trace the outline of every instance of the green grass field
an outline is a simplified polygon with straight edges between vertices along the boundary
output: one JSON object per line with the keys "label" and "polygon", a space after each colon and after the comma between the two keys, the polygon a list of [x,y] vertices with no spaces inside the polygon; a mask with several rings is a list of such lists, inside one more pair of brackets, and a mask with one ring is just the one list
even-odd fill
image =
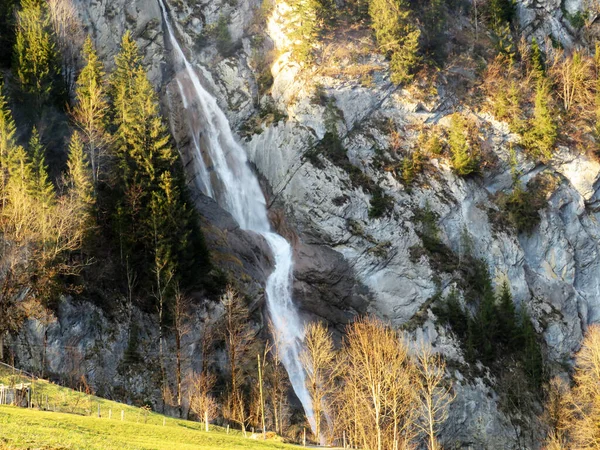
{"label": "green grass field", "polygon": [[[34,404],[44,409],[48,398],[49,412],[35,408],[28,409],[11,406],[0,406],[0,450],[15,449],[90,449],[154,449],[158,450],[193,449],[204,450],[215,449],[246,449],[250,450],[293,449],[298,447],[277,442],[255,440],[243,437],[239,431],[232,431],[228,434],[220,427],[212,427],[207,434],[200,423],[176,419],[68,389],[42,380],[38,380],[33,383]],[[5,369],[0,369],[0,384],[27,382],[32,381]],[[98,406],[100,406],[100,417],[98,417]]]}

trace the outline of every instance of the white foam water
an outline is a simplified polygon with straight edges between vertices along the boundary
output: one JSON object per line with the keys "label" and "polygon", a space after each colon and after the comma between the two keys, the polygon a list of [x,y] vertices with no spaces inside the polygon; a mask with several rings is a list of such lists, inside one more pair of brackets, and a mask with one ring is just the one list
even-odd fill
{"label": "white foam water", "polygon": [[266,284],[266,296],[268,311],[279,338],[280,357],[287,372],[294,391],[302,404],[313,431],[315,426],[312,404],[305,382],[306,375],[299,360],[304,338],[303,325],[292,299],[293,252],[290,244],[281,236],[273,232],[268,219],[266,202],[257,178],[249,166],[245,151],[235,139],[228,120],[213,96],[204,89],[196,72],[185,55],[175,36],[164,0],[158,0],[173,51],[173,68],[185,111],[185,118],[193,147],[197,153],[196,158],[198,177],[196,181],[197,187],[215,200],[236,219],[242,229],[255,232],[263,236],[272,251],[275,267]]}

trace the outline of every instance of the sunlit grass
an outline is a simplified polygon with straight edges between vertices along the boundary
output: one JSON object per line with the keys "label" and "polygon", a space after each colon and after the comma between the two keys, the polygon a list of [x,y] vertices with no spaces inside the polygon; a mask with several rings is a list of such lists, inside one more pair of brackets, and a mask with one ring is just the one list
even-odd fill
{"label": "sunlit grass", "polygon": [[[0,406],[0,450],[11,449],[130,449],[196,449],[200,450],[217,449],[291,449],[296,447],[276,442],[264,442],[243,437],[239,431],[231,430],[228,435],[223,428],[211,426],[211,432],[204,432],[202,424],[168,417],[138,408],[79,392],[41,380],[36,380],[32,382],[33,389],[34,409],[28,409],[11,406]],[[0,367],[0,384],[10,385],[16,383],[29,382],[33,380]],[[49,411],[39,410],[46,408],[46,398]]]}

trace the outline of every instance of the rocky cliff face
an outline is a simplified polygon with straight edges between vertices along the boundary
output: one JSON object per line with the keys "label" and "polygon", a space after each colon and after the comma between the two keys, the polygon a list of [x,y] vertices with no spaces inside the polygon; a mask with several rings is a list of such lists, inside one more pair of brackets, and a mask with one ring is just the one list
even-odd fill
{"label": "rocky cliff face", "polygon": [[[427,205],[438,218],[442,241],[460,258],[467,238],[475,256],[485,259],[496,283],[508,279],[516,302],[526,304],[546,342],[549,359],[558,363],[566,361],[578,346],[587,324],[600,321],[600,164],[564,147],[549,164],[541,166],[518,156],[516,168],[523,183],[544,172],[558,180],[541,215],[541,224],[530,234],[518,234],[513,228],[500,226],[494,195],[512,186],[509,144],[516,139],[505,125],[486,115],[466,111],[484,132],[483,140],[498,161],[480,178],[466,180],[455,175],[443,159],[433,159],[427,173],[409,190],[390,173],[379,170],[377,162],[391,145],[387,125],[392,122],[407,143],[416,142],[415,130],[424,123],[448,127],[448,117],[456,105],[452,84],[437,85],[437,95],[425,100],[390,83],[383,58],[364,54],[362,63],[373,69],[368,80],[300,68],[289,56],[284,3],[278,1],[272,11],[261,10],[261,0],[203,0],[192,2],[170,0],[169,4],[180,39],[202,78],[228,116],[234,129],[242,130],[249,122],[255,124],[244,143],[250,158],[264,182],[275,224],[295,243],[296,265],[294,295],[304,315],[323,318],[339,329],[357,314],[373,313],[399,326],[408,326],[416,338],[428,340],[451,360],[464,363],[458,344],[436,321],[427,301],[437,293],[446,294],[454,287],[451,274],[438,271],[427,258],[414,250],[422,247],[416,213]],[[153,81],[159,90],[192,187],[198,175],[181,116],[182,108],[169,63],[169,49],[156,0],[99,0],[93,3],[78,1],[78,9],[104,60],[111,63],[123,31],[131,28],[143,52]],[[134,371],[116,373],[125,350],[125,321],[118,317],[116,329],[104,313],[82,314],[88,307],[65,301],[59,320],[48,327],[50,369],[64,372],[64,356],[51,348],[74,340],[90,366],[92,380],[109,391],[132,380]],[[445,439],[478,448],[511,448],[521,445],[535,446],[535,435],[526,435],[499,406],[497,396],[484,378],[467,378],[460,368],[451,374],[457,381],[457,398],[444,429]],[[270,256],[261,240],[240,231],[232,219],[210,200],[197,192],[197,204],[206,219],[207,238],[227,267],[247,277],[249,290],[260,297],[260,287],[270,269]],[[525,34],[541,41],[548,35],[568,48],[584,43],[590,38],[574,28],[569,18],[592,7],[580,1],[518,1],[518,17]],[[312,152],[332,122],[348,152],[349,162],[394,200],[390,214],[375,219],[368,217],[372,194],[354,182],[347,170]],[[222,16],[229,17],[229,30],[236,49],[229,57],[223,57],[206,34]],[[256,56],[275,48],[278,57],[273,61],[271,97],[264,95],[257,80]],[[31,348],[43,340],[43,329],[32,322],[19,339],[23,342],[20,359],[35,364]],[[253,122],[259,111],[274,107],[288,117]],[[135,311],[143,325],[151,355],[151,321]],[[209,306],[198,307],[198,333],[203,319],[214,313]],[[147,390],[139,395],[152,396],[150,382],[141,380]],[[189,343],[197,342],[198,335],[193,333]],[[197,357],[191,344],[189,357]]]}

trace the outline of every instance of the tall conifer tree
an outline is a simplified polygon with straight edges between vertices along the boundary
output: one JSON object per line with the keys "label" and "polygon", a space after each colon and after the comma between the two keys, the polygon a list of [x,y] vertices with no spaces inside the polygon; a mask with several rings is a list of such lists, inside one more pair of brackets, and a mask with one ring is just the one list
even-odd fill
{"label": "tall conifer tree", "polygon": [[54,188],[49,179],[45,159],[45,149],[42,145],[38,131],[34,127],[29,144],[29,152],[31,160],[32,176],[32,194],[35,200],[37,200],[42,208],[47,208],[52,206],[55,201],[55,195]]}
{"label": "tall conifer tree", "polygon": [[83,52],[86,63],[77,80],[76,91],[77,103],[73,112],[74,119],[81,132],[89,158],[94,186],[96,188],[100,174],[101,156],[103,151],[108,142],[108,135],[106,130],[108,111],[108,103],[103,85],[104,69],[102,64],[98,57],[89,35],[84,43]]}
{"label": "tall conifer tree", "polygon": [[46,2],[37,0],[22,0],[21,9],[17,15],[17,27],[13,69],[22,92],[33,95],[36,100],[38,109],[49,98],[53,87],[53,81],[58,73],[57,56],[55,45],[52,38]]}
{"label": "tall conifer tree", "polygon": [[83,149],[83,143],[79,133],[76,132],[72,135],[69,147],[69,153],[67,165],[68,169],[68,174],[67,178],[72,197],[74,197],[82,209],[89,209],[94,203],[92,176],[88,161]]}
{"label": "tall conifer tree", "polygon": [[418,55],[420,31],[414,24],[408,2],[404,0],[371,0],[369,4],[369,13],[376,39],[381,51],[390,55],[391,79],[394,83],[406,83],[412,80],[414,71],[420,60]]}

